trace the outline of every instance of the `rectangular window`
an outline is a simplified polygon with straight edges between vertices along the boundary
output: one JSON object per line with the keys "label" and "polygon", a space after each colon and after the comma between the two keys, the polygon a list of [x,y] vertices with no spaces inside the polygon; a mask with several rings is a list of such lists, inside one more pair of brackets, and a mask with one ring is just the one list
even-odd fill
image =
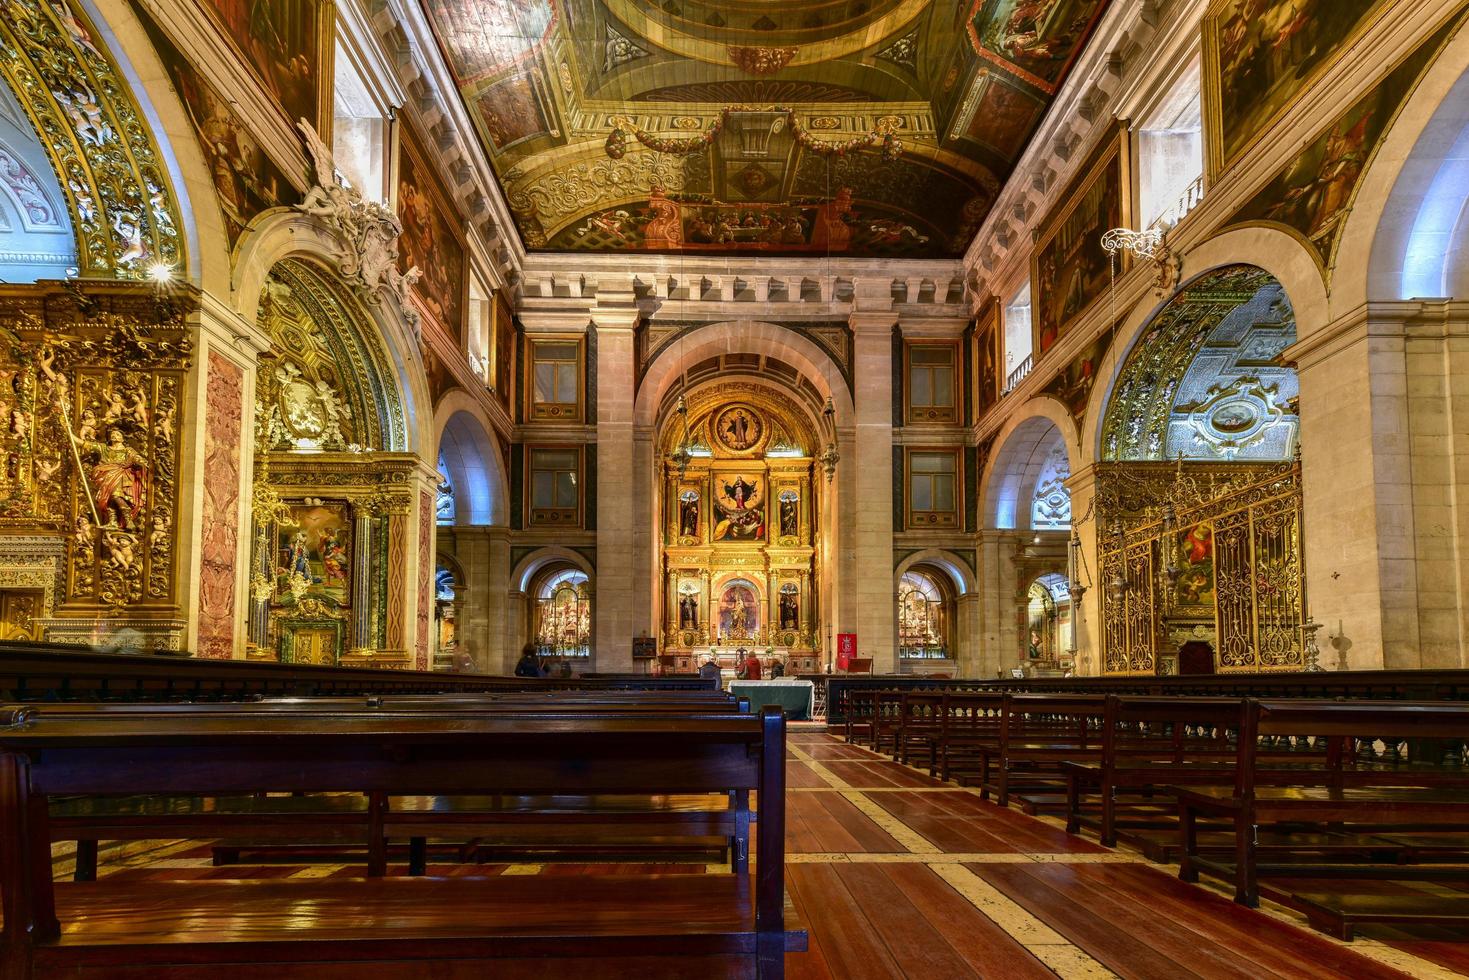
{"label": "rectangular window", "polygon": [[1006,306],[1004,313],[1004,345],[1005,365],[1003,394],[1007,394],[1023,380],[1031,369],[1033,346],[1031,285],[1028,280]]}
{"label": "rectangular window", "polygon": [[1141,227],[1145,229],[1157,225],[1166,229],[1181,220],[1202,198],[1204,166],[1199,62],[1195,60],[1174,83],[1160,102],[1137,129],[1137,164]]}
{"label": "rectangular window", "polygon": [[914,344],[907,347],[909,381],[908,404],[908,421],[913,422],[953,422],[958,420],[958,409],[956,397],[956,347],[948,344]]}
{"label": "rectangular window", "polygon": [[532,448],[530,452],[529,480],[531,509],[530,522],[531,526],[573,526],[578,523],[580,496],[580,451],[576,448]]}
{"label": "rectangular window", "polygon": [[908,455],[909,526],[915,528],[934,527],[949,528],[958,526],[957,504],[959,496],[957,480],[958,468],[956,450],[910,451]]}
{"label": "rectangular window", "polygon": [[349,184],[360,191],[370,201],[383,202],[387,200],[387,168],[388,130],[386,114],[373,96],[352,49],[339,36],[336,42],[334,69],[333,157],[335,166]]}
{"label": "rectangular window", "polygon": [[535,420],[550,420],[573,421],[580,415],[580,343],[575,341],[533,341],[532,346],[531,418]]}
{"label": "rectangular window", "polygon": [[475,275],[471,278],[467,340],[467,354],[469,362],[476,375],[488,386],[493,382],[492,346],[491,337],[493,310],[493,301],[490,293],[479,276]]}

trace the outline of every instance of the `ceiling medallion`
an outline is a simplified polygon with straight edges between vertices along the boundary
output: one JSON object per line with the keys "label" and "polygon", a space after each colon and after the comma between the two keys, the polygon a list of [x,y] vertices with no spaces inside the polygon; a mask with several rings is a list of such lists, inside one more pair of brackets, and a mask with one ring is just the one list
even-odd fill
{"label": "ceiling medallion", "polygon": [[776,47],[751,47],[729,46],[727,50],[731,61],[744,72],[755,75],[767,75],[776,73],[788,65],[798,52],[797,46]]}

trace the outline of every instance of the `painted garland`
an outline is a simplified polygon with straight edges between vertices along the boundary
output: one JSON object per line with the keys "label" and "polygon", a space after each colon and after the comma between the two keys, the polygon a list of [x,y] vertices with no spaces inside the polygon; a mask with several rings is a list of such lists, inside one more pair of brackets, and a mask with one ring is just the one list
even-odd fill
{"label": "painted garland", "polygon": [[[670,138],[657,136],[637,127],[628,116],[613,116],[611,129],[604,146],[607,156],[614,160],[620,159],[628,152],[630,137],[657,153],[676,155],[692,154],[711,145],[723,129],[731,112],[744,110],[725,107],[716,121],[703,133],[694,137]],[[850,153],[880,144],[882,159],[893,162],[903,154],[903,144],[889,126],[883,126],[865,135],[841,141],[817,139],[799,124],[794,109],[783,109],[796,142],[804,149],[817,155],[843,157]]]}

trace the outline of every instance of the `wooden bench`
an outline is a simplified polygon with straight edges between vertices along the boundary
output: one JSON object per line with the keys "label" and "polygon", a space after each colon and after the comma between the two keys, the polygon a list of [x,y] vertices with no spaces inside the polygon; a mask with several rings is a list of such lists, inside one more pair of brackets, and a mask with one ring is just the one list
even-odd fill
{"label": "wooden bench", "polygon": [[1026,695],[1006,694],[1003,699],[998,732],[994,742],[983,741],[975,747],[980,757],[979,783],[982,798],[993,794],[998,805],[1007,806],[1013,791],[1048,795],[1047,808],[1061,810],[1064,804],[1064,778],[1060,765],[1068,760],[1101,758],[1101,723],[1105,710],[1105,697],[1090,695]]}
{"label": "wooden bench", "polygon": [[[1176,786],[1173,791],[1179,800],[1181,861],[1180,878],[1194,882],[1202,871],[1234,882],[1238,903],[1258,906],[1260,877],[1337,879],[1466,880],[1469,875],[1463,868],[1374,863],[1260,862],[1258,841],[1261,829],[1389,831],[1439,827],[1460,830],[1469,822],[1469,770],[1416,764],[1402,755],[1384,760],[1374,758],[1367,747],[1381,740],[1449,740],[1461,745],[1469,736],[1469,705],[1452,702],[1333,702],[1247,699],[1241,704],[1233,784],[1225,786]],[[1271,764],[1268,752],[1271,739],[1336,739],[1350,743],[1339,766],[1324,769],[1281,770]],[[1318,893],[1310,899],[1312,922],[1349,939],[1356,922],[1390,920],[1372,917],[1374,907],[1338,890],[1336,909]],[[1201,855],[1197,839],[1200,818],[1220,818],[1232,824],[1234,835],[1233,861]],[[1392,921],[1412,920],[1417,911],[1442,917],[1441,899],[1425,894],[1421,901],[1405,896],[1395,902]]]}
{"label": "wooden bench", "polygon": [[[787,927],[784,888],[784,717],[780,714],[509,711],[451,718],[347,712],[328,718],[264,712],[245,718],[206,713],[51,717],[5,708],[0,711],[0,891],[5,911],[0,977],[220,977],[318,977],[327,969],[384,977],[421,977],[429,960],[448,976],[500,968],[527,975],[597,968],[656,974],[716,972],[739,976],[780,977],[785,952],[805,950],[805,931]],[[348,792],[388,796],[503,794],[699,794],[757,790],[762,810],[756,874],[590,876],[568,889],[564,879],[512,875],[486,878],[52,883],[47,803],[51,797],[149,793],[212,796],[260,792]]]}
{"label": "wooden bench", "polygon": [[[311,850],[342,860],[362,853],[369,877],[385,875],[390,841],[408,839],[409,874],[424,874],[427,840],[461,835],[476,847],[569,847],[580,832],[582,844],[602,841],[624,848],[637,841],[677,851],[724,851],[735,870],[747,869],[751,816],[747,792],[733,792],[726,798],[671,796],[640,800],[634,808],[615,798],[577,799],[564,796],[542,801],[521,798],[387,797],[335,794],[223,796],[219,797],[131,796],[54,801],[51,808],[53,841],[76,840],[75,881],[95,880],[100,840],[200,839],[214,841],[215,864],[234,863],[243,851],[271,857]],[[31,718],[57,719],[107,715],[159,720],[183,712],[230,719],[282,713],[301,718],[329,718],[341,711],[365,711],[380,717],[427,712],[444,718],[512,710],[605,711],[614,707],[622,713],[749,712],[749,701],[723,696],[624,693],[547,698],[543,695],[514,695],[347,699],[289,699],[241,704],[175,705],[49,705],[29,707]],[[381,837],[374,837],[369,810],[382,809]],[[618,833],[609,832],[602,813],[615,811]]]}

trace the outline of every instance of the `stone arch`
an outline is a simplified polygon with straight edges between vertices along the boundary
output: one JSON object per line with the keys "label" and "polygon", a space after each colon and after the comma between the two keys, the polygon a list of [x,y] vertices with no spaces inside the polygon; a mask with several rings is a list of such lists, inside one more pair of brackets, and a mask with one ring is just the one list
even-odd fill
{"label": "stone arch", "polygon": [[1133,306],[1119,327],[1112,344],[1099,363],[1079,438],[1087,463],[1101,458],[1101,435],[1104,412],[1125,361],[1158,312],[1164,308],[1179,291],[1217,269],[1232,265],[1253,265],[1269,273],[1283,287],[1295,315],[1297,343],[1324,329],[1330,320],[1326,283],[1311,252],[1294,236],[1273,227],[1253,226],[1231,229],[1209,239],[1187,252],[1184,265],[1189,276],[1172,295],[1160,299],[1150,292]]}
{"label": "stone arch", "polygon": [[1469,30],[1460,30],[1438,53],[1391,124],[1361,182],[1341,235],[1341,243],[1333,276],[1332,316],[1340,316],[1370,301],[1461,295],[1469,285],[1469,273],[1463,270],[1469,211]]}
{"label": "stone arch", "polygon": [[1194,459],[1282,460],[1292,457],[1299,422],[1292,406],[1300,389],[1294,368],[1278,365],[1278,359],[1296,340],[1296,319],[1284,287],[1264,269],[1252,264],[1236,264],[1210,270],[1188,282],[1148,319],[1145,331],[1121,361],[1102,415],[1098,459],[1109,461],[1160,461],[1181,456]]}
{"label": "stone arch", "polygon": [[927,566],[936,568],[944,572],[949,578],[956,597],[963,597],[974,593],[976,589],[975,577],[967,562],[951,551],[935,548],[930,548],[913,553],[902,560],[895,571],[894,576],[895,589],[904,574],[916,566]]}
{"label": "stone arch", "polygon": [[468,392],[457,389],[446,394],[440,401],[435,413],[434,427],[437,433],[437,460],[442,458],[455,494],[455,525],[505,525],[507,509],[507,480],[497,440],[481,406]]}
{"label": "stone arch", "polygon": [[103,32],[98,12],[69,2],[12,5],[0,25],[0,41],[6,56],[0,60],[0,84],[8,85],[39,136],[63,188],[77,243],[77,266],[83,276],[141,279],[157,264],[197,277],[189,256],[197,247],[184,220],[191,209],[180,206],[175,169],[168,163],[173,154],[161,151],[149,122],[157,120],[139,106],[144,93],[135,73],[123,69],[115,38]]}
{"label": "stone arch", "polygon": [[559,546],[550,546],[537,550],[521,559],[513,569],[510,580],[515,591],[528,594],[533,583],[542,573],[556,565],[565,565],[577,568],[586,574],[590,591],[594,594],[596,578],[594,568],[585,556],[573,550]]}
{"label": "stone arch", "polygon": [[655,426],[665,395],[676,380],[689,365],[714,356],[731,353],[760,354],[775,357],[797,368],[832,400],[838,426],[851,425],[854,419],[853,400],[845,378],[830,354],[813,341],[797,332],[771,323],[754,320],[734,320],[713,323],[695,328],[671,343],[652,360],[638,390],[634,412],[635,425]]}
{"label": "stone arch", "polygon": [[284,260],[308,260],[352,313],[352,319],[364,326],[364,336],[381,347],[384,376],[393,379],[402,408],[405,435],[399,449],[430,458],[438,436],[433,413],[424,409],[432,403],[418,342],[393,298],[384,297],[379,301],[364,301],[359,290],[352,290],[335,270],[345,247],[336,233],[320,219],[295,211],[275,210],[258,217],[237,244],[232,293],[233,309],[247,324],[257,324],[262,291],[273,268]]}
{"label": "stone arch", "polygon": [[1074,473],[1082,463],[1075,441],[1075,428],[1069,414],[1060,402],[1044,395],[1031,400],[1004,425],[994,439],[994,445],[999,447],[993,454],[980,488],[983,527],[997,529],[1030,529],[1031,511],[1029,503],[1048,456],[1059,446],[1065,452],[1068,471]]}

